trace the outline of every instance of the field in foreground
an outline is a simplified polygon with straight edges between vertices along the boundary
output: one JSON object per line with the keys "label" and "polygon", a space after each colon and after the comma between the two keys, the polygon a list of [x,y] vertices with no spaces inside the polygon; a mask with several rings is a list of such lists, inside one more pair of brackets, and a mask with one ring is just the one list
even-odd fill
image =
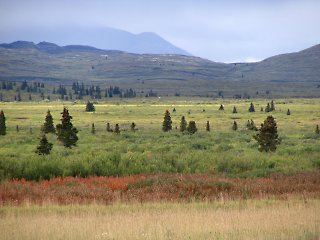
{"label": "field in foreground", "polygon": [[[76,176],[84,177],[93,176],[125,176],[139,174],[172,173],[189,174],[199,173],[223,175],[233,177],[261,177],[276,173],[290,174],[305,171],[314,171],[320,169],[320,150],[319,145],[320,135],[315,133],[315,126],[320,123],[320,99],[282,99],[275,100],[276,110],[269,114],[259,109],[265,108],[269,100],[252,100],[255,106],[256,112],[249,114],[248,109],[251,101],[242,100],[198,98],[186,99],[180,98],[150,99],[114,100],[96,103],[96,113],[85,112],[85,104],[81,102],[48,102],[14,103],[0,103],[0,108],[6,113],[7,135],[0,137],[0,179],[24,178],[28,180],[50,179],[55,177]],[[50,110],[54,119],[54,124],[59,124],[63,107],[68,106],[74,126],[79,129],[77,147],[66,149],[57,140],[57,135],[48,134],[48,140],[54,144],[51,155],[42,157],[35,154],[36,147],[39,143],[40,128],[44,121],[46,110]],[[273,115],[277,121],[279,137],[283,140],[275,153],[259,153],[257,144],[253,137],[257,132],[246,129],[247,120],[253,119],[258,128],[268,115]],[[192,120],[196,121],[198,132],[192,135],[182,134],[179,130],[179,124],[182,116],[188,121]],[[172,132],[163,133],[161,129],[164,113],[168,109],[171,113],[173,128]],[[106,131],[106,123],[110,123],[113,128],[117,122],[122,132],[118,135]],[[130,131],[130,126],[133,121],[139,129],[135,132]],[[234,120],[238,123],[238,131],[231,130]],[[205,128],[207,120],[211,125],[211,131],[207,132]],[[96,130],[95,134],[91,134],[91,126],[94,122]],[[220,104],[224,104],[224,111],[218,111]],[[239,113],[232,114],[234,105]],[[287,115],[287,109],[291,110],[291,115]],[[15,131],[18,124],[19,132]]]}
{"label": "field in foreground", "polygon": [[26,240],[33,239],[133,239],[245,239],[318,239],[320,235],[320,199],[310,199],[304,200],[292,199],[290,200],[269,200],[223,201],[182,204],[166,203],[143,204],[87,205],[69,205],[65,206],[49,205],[27,205],[19,207],[0,207],[0,224],[1,234],[0,239],[22,239]]}

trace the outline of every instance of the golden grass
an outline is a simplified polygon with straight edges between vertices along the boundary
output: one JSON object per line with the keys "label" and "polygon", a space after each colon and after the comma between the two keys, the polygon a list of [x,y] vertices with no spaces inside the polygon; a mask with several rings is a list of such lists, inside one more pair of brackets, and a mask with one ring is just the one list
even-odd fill
{"label": "golden grass", "polygon": [[0,210],[0,226],[1,232],[0,239],[112,239],[248,239],[319,239],[320,233],[320,199],[298,200],[292,199],[288,201],[254,200],[222,202],[179,204],[171,203],[136,204],[94,205],[70,205],[66,206],[46,205],[42,206],[28,205],[20,207],[2,206]]}

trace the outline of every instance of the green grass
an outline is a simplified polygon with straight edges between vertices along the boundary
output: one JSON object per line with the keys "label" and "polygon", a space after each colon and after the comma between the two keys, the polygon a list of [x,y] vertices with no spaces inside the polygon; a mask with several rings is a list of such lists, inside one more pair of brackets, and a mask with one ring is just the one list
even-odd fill
{"label": "green grass", "polygon": [[[256,141],[252,138],[256,132],[246,130],[246,121],[252,118],[258,127],[270,113],[260,112],[260,108],[266,106],[268,100],[258,100],[254,101],[256,112],[252,113],[247,112],[251,101],[197,99],[163,98],[159,99],[127,100],[112,99],[108,102],[95,103],[96,113],[85,113],[85,103],[58,102],[0,103],[0,109],[4,110],[7,120],[7,136],[0,136],[0,178],[48,179],[57,176],[75,176],[104,175],[109,176],[164,172],[165,173],[203,173],[222,174],[233,177],[253,177],[266,176],[272,173],[283,173],[288,174],[301,171],[312,171],[320,168],[320,137],[314,134],[316,124],[320,124],[320,99],[295,99],[275,100],[276,111],[272,113],[278,123],[278,129],[282,142],[275,153],[259,153]],[[63,106],[67,106],[73,118],[73,125],[79,129],[79,137],[78,146],[71,149],[66,149],[56,140],[56,136],[49,134],[47,139],[54,144],[52,152],[49,156],[39,156],[34,153],[40,137],[40,127],[44,120],[47,110],[50,109],[54,119],[54,123],[58,125]],[[174,128],[179,126],[180,119],[183,114],[188,121],[195,119],[199,132],[193,135],[182,134],[174,129],[168,133],[163,133],[160,128],[166,108],[171,112]],[[113,128],[116,123],[120,124],[121,132],[119,136],[105,130],[108,121]],[[131,121],[136,123],[138,131],[130,132]],[[238,124],[238,131],[231,131],[232,124],[235,119]],[[206,120],[210,120],[211,132],[205,132]],[[91,134],[91,123],[95,123],[96,135]],[[225,111],[217,111],[221,103],[225,105]],[[233,105],[237,107],[238,113],[232,114]],[[287,117],[286,112],[289,107],[292,115]],[[20,131],[16,133],[16,125],[19,125]],[[172,113],[174,106],[177,111]]]}

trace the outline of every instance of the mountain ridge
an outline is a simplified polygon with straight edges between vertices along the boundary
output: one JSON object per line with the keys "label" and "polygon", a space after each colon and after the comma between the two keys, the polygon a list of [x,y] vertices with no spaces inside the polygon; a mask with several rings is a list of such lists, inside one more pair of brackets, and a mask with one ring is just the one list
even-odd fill
{"label": "mountain ridge", "polygon": [[208,95],[213,92],[230,96],[246,94],[251,96],[259,92],[272,92],[277,96],[283,97],[286,92],[291,92],[287,96],[320,96],[320,45],[316,45],[307,49],[297,52],[277,55],[255,63],[220,63],[192,56],[169,54],[136,54],[111,50],[103,50],[88,46],[72,45],[61,47],[56,44],[45,42],[37,43],[19,41],[12,44],[0,44],[0,80],[33,80],[65,84],[69,84],[73,81],[92,82],[105,85],[109,84],[124,85],[129,88],[142,89],[153,89],[163,94],[175,94],[175,91],[193,95]]}

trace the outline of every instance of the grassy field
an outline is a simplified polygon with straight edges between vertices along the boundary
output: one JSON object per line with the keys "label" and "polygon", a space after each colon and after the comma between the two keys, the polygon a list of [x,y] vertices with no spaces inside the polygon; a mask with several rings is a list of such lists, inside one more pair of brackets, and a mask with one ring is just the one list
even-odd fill
{"label": "grassy field", "polygon": [[35,205],[27,205],[19,207],[4,206],[0,208],[0,226],[1,232],[0,239],[25,239],[117,239],[175,239],[301,239],[314,240],[320,237],[320,200],[307,200],[291,199],[286,201],[272,200],[220,201],[212,203],[198,203],[180,204],[168,203],[142,204],[88,205],[70,205],[66,206],[46,205],[41,206]]}
{"label": "grassy field", "polygon": [[[0,136],[0,179],[17,178],[36,179],[47,179],[57,176],[121,176],[145,173],[202,173],[219,174],[234,177],[256,177],[267,176],[272,173],[292,173],[304,171],[312,171],[320,169],[320,159],[319,136],[314,133],[316,124],[320,124],[320,99],[295,99],[275,100],[276,111],[269,113],[261,112],[260,108],[266,106],[267,100],[254,100],[256,113],[248,113],[249,101],[198,99],[184,100],[179,98],[169,99],[159,99],[131,100],[114,100],[95,104],[96,113],[85,113],[85,103],[62,102],[0,103],[0,107],[5,113],[7,120],[7,136]],[[54,144],[52,152],[48,157],[37,156],[34,152],[39,142],[41,124],[43,124],[46,111],[50,110],[54,118],[54,123],[58,125],[63,106],[69,107],[69,113],[73,116],[73,125],[79,129],[79,137],[78,146],[72,149],[66,149],[56,140],[56,136],[48,135],[49,140]],[[257,150],[258,146],[252,135],[257,133],[246,129],[247,120],[253,119],[257,126],[271,113],[277,121],[279,134],[282,142],[275,153],[261,153]],[[183,134],[175,129],[168,133],[163,133],[161,129],[164,113],[166,109],[170,110],[173,121],[173,127],[179,127],[180,118],[183,114],[188,121],[195,119],[199,132],[193,135]],[[116,123],[120,124],[121,134],[116,135],[105,130],[108,121],[113,128]],[[131,121],[136,123],[138,131],[130,132]],[[205,132],[206,120],[211,122],[211,132]],[[234,120],[236,120],[239,128],[236,132],[231,129]],[[91,134],[91,123],[96,125],[96,135]],[[237,107],[238,113],[232,114],[233,105]],[[218,111],[220,104],[224,105],[225,111]],[[288,107],[291,112],[291,116],[286,115]],[[16,125],[19,125],[19,132],[16,132]],[[176,108],[176,113],[172,112],[172,108]]]}

